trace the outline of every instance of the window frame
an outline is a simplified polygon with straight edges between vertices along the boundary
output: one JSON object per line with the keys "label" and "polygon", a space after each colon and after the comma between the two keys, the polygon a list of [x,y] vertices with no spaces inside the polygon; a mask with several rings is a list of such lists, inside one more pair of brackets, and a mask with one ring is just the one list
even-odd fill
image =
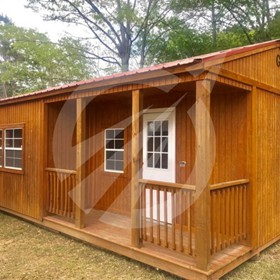
{"label": "window frame", "polygon": [[[104,129],[104,161],[103,159],[104,167],[104,172],[120,174],[124,174],[125,172],[125,138],[126,140],[125,129],[123,128],[118,128],[112,127],[114,128],[108,128]],[[106,144],[107,140],[107,131],[109,131],[110,130],[114,130],[114,131],[118,130],[122,130],[123,132],[123,139],[120,139],[124,141],[123,146],[123,148],[122,149],[118,149],[114,148],[115,149],[110,148],[108,149]],[[106,153],[107,151],[120,152],[124,153],[123,154],[123,158],[122,163],[123,161],[123,170],[118,170],[108,169],[107,166],[107,158]],[[117,140],[115,137],[114,140]]]}
{"label": "window frame", "polygon": [[[18,174],[24,174],[25,166],[25,124],[19,123],[21,124],[14,124],[4,125],[0,125],[0,130],[2,130],[2,160],[0,166],[0,171],[2,172],[6,172]],[[11,130],[11,129],[15,130],[17,129],[21,129],[22,131],[22,146],[21,150],[22,154],[22,167],[20,168],[15,168],[7,166],[6,165],[6,157],[5,159],[6,153],[6,130]],[[15,149],[10,149],[13,150]]]}

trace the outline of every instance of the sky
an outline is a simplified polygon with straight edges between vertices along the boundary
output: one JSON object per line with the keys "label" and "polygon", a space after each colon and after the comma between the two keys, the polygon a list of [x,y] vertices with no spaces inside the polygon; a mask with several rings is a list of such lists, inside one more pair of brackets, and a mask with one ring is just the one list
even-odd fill
{"label": "sky", "polygon": [[69,28],[68,24],[49,22],[43,21],[42,17],[38,14],[34,12],[30,9],[25,8],[24,5],[26,5],[27,0],[0,0],[0,14],[6,15],[11,18],[15,25],[27,28],[37,29],[39,32],[46,33],[51,40],[56,41],[67,31],[68,32],[72,30],[74,35],[79,33],[73,27]]}

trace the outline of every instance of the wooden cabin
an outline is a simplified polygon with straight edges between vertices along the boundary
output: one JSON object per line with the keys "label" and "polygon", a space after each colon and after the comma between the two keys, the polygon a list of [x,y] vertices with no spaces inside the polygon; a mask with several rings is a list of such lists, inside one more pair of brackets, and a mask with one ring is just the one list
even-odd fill
{"label": "wooden cabin", "polygon": [[280,239],[280,40],[263,43],[195,57],[129,72],[67,85],[0,100],[0,209],[38,224],[172,273],[187,279],[217,279]]}

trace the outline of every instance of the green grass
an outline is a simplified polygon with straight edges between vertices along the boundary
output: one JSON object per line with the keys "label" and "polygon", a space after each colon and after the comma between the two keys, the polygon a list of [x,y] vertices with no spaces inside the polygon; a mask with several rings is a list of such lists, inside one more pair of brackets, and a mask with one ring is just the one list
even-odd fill
{"label": "green grass", "polygon": [[[166,279],[175,280],[181,279],[172,275],[132,260],[78,241],[57,233],[51,232],[0,212],[0,279],[81,279]],[[268,249],[256,260],[248,262],[229,274],[223,278],[225,280],[238,279],[280,279],[280,242]]]}

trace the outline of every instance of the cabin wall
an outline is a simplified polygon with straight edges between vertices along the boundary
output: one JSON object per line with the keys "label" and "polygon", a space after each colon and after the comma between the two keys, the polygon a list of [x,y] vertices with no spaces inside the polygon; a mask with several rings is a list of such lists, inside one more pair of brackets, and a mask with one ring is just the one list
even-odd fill
{"label": "cabin wall", "polygon": [[248,56],[240,59],[231,61],[224,64],[221,67],[225,69],[239,74],[250,78],[257,81],[274,87],[280,89],[280,81],[279,77],[280,73],[280,67],[278,67],[276,61],[277,55],[280,55],[280,50],[277,46],[277,48],[266,51]]}
{"label": "cabin wall", "polygon": [[256,168],[255,172],[257,185],[256,187],[257,193],[257,212],[258,234],[258,242],[259,248],[280,235],[280,152],[280,96],[262,90],[258,90],[257,92],[256,117],[257,115],[256,132]]}
{"label": "cabin wall", "polygon": [[211,113],[214,129],[214,133],[216,140],[216,148],[215,159],[211,182],[212,184],[243,179],[248,179],[247,166],[247,102],[246,93],[234,92],[227,93],[226,90],[215,92],[211,95]]}
{"label": "cabin wall", "polygon": [[43,170],[43,149],[44,145],[43,140],[43,133],[44,129],[43,124],[44,107],[43,102],[39,101],[4,106],[0,107],[0,125],[24,124],[23,146],[24,164],[23,174],[16,174],[12,172],[7,172],[0,170],[0,206],[27,216],[38,219],[42,218],[42,188],[44,171]]}
{"label": "cabin wall", "polygon": [[48,148],[47,159],[47,167],[62,169],[72,170],[76,170],[76,100],[69,100],[66,102],[51,103],[47,105],[48,129],[47,144]]}

